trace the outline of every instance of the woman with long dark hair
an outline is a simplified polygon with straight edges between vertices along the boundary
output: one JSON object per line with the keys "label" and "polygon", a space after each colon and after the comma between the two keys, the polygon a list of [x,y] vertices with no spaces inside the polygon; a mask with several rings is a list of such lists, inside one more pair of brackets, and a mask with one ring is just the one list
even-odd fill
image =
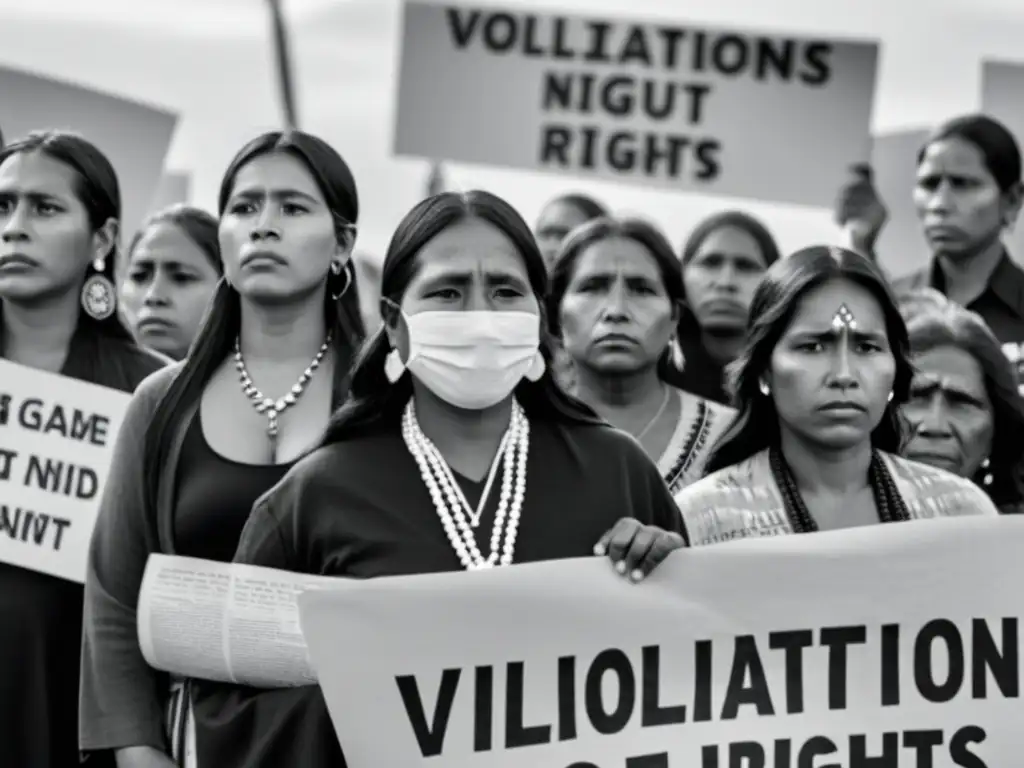
{"label": "woman with long dark hair", "polygon": [[[604,540],[621,573],[637,579],[681,541],[678,512],[656,468],[633,439],[600,421],[589,408],[560,390],[549,371],[550,349],[544,330],[545,265],[527,225],[507,203],[485,192],[443,193],[418,204],[397,227],[382,268],[382,330],[365,346],[353,375],[350,400],[332,419],[320,448],[299,462],[279,485],[257,503],[243,533],[235,561],[293,571],[359,578],[480,569],[533,561],[588,556]],[[221,768],[296,765],[312,768],[345,764],[326,714],[308,731],[305,751],[286,734],[263,728],[258,742],[248,738],[254,723],[274,720],[255,715],[262,692],[226,689],[220,707],[205,714],[219,725],[201,759]],[[621,517],[636,518],[641,527],[628,538],[602,539]],[[320,688],[309,688],[306,695],[324,711]]]}
{"label": "woman with long dark hair", "polygon": [[[31,134],[0,149],[0,355],[7,361],[129,393],[147,376],[169,362],[140,348],[118,318],[113,278],[121,211],[120,189],[114,167],[97,147],[77,135],[55,131]],[[70,768],[79,764],[75,737],[78,714],[78,685],[83,592],[80,584],[6,564],[0,567],[0,763],[35,768]]]}
{"label": "woman with long dark hair", "polygon": [[756,288],[764,272],[781,257],[771,232],[760,220],[742,211],[725,211],[705,218],[694,228],[683,247],[681,256],[683,299],[680,312],[673,367],[667,371],[668,381],[679,388],[719,403],[729,403],[725,371],[744,344],[749,308]]}
{"label": "woman with long dark hair", "polygon": [[[153,551],[229,562],[254,501],[282,478],[295,461],[316,443],[330,414],[345,398],[351,358],[363,335],[350,262],[359,208],[355,182],[345,161],[324,141],[303,132],[270,132],[251,141],[234,157],[224,176],[219,197],[219,241],[225,276],[218,286],[196,341],[185,361],[147,380],[133,398],[118,438],[112,472],[107,482],[88,563],[82,685],[81,747],[87,752],[116,750],[121,767],[173,765],[169,756],[184,759],[185,737],[192,733],[189,692],[193,681],[170,681],[147,666],[138,647],[136,620],[138,593],[147,558]],[[171,725],[164,719],[169,699]]]}
{"label": "woman with long dark hair", "polygon": [[755,294],[751,309],[748,343],[731,368],[732,391],[741,413],[716,448],[708,464],[710,475],[675,496],[693,545],[703,545],[750,537],[809,532],[948,515],[997,514],[992,502],[977,486],[948,472],[901,458],[902,436],[899,408],[907,401],[912,376],[906,328],[884,277],[873,263],[853,251],[819,245],[802,250],[772,265]]}
{"label": "woman with long dark hair", "polygon": [[680,264],[666,238],[652,225],[639,219],[599,218],[572,231],[553,269],[547,303],[550,328],[573,363],[571,392],[613,425],[633,435],[656,463],[673,493],[700,478],[711,447],[736,414],[730,409],[668,384],[672,363],[672,344],[684,298]]}
{"label": "woman with long dark hair", "polygon": [[1020,481],[1024,464],[1024,401],[1018,393],[1019,381],[1016,370],[1002,352],[998,342],[981,317],[936,294],[925,300],[912,295],[900,304],[907,322],[914,374],[908,400],[900,410],[909,427],[909,439],[902,453],[905,457],[948,470],[979,485],[1003,514],[1024,512],[1024,490]]}
{"label": "woman with long dark hair", "polygon": [[139,342],[176,360],[183,359],[197,335],[207,306],[224,271],[219,252],[217,219],[205,211],[191,206],[176,204],[153,214],[136,233],[127,250],[127,272],[122,288],[122,302],[134,332]]}

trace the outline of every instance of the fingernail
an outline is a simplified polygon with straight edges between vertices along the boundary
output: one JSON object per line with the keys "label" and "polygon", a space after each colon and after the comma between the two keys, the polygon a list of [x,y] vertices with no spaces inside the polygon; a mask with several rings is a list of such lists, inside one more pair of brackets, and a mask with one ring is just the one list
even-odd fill
{"label": "fingernail", "polygon": [[593,551],[596,556],[604,556],[605,552],[604,546],[599,544],[594,547]]}
{"label": "fingernail", "polygon": [[626,565],[624,561],[618,561],[615,566],[616,569],[619,574],[625,574],[627,569]]}
{"label": "fingernail", "polygon": [[642,580],[643,576],[642,571],[638,570],[634,570],[631,574],[631,579],[636,582]]}

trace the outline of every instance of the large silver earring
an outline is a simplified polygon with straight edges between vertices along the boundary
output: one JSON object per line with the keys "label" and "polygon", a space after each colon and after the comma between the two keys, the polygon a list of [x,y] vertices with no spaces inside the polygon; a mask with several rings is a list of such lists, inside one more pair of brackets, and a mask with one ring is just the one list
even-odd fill
{"label": "large silver earring", "polygon": [[92,264],[94,274],[89,275],[83,285],[81,295],[81,306],[88,316],[97,321],[102,321],[107,319],[115,313],[117,304],[116,295],[116,290],[111,280],[104,275],[105,260],[97,257]]}

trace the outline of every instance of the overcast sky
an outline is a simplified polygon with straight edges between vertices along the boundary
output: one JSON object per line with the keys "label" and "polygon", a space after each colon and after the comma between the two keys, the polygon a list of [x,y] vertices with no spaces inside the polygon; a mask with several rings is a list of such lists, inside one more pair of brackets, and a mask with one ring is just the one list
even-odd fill
{"label": "overcast sky", "polygon": [[[0,0],[0,64],[26,68],[175,109],[182,115],[168,164],[193,175],[194,201],[212,208],[220,176],[231,154],[256,132],[277,126],[280,119],[269,55],[265,0]],[[881,40],[883,49],[873,121],[876,132],[930,125],[954,113],[979,107],[981,59],[987,57],[1024,63],[1024,0],[664,0],[504,0],[500,5],[669,19],[684,23],[762,28],[797,33]],[[380,254],[396,222],[418,197],[428,168],[423,161],[393,158],[390,151],[398,38],[399,0],[284,0],[293,30],[303,127],[326,137],[350,160],[359,182],[364,214],[360,229],[362,246]],[[451,175],[461,187],[486,187],[510,199],[531,221],[543,200],[567,188],[589,186],[618,209],[643,210],[659,220],[677,242],[701,215],[738,203],[766,216],[786,250],[834,234],[828,212],[650,191],[526,173],[457,166]]]}

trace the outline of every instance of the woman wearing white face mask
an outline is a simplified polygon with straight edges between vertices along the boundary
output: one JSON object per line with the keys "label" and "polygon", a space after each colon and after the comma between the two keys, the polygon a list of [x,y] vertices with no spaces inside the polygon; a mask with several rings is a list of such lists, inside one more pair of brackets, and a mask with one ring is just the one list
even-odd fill
{"label": "woman wearing white face mask", "polygon": [[[599,542],[624,576],[639,579],[673,547],[682,543],[678,511],[656,467],[634,440],[600,421],[587,407],[560,391],[547,368],[551,350],[540,332],[547,270],[526,224],[506,203],[486,193],[443,194],[422,202],[398,225],[382,269],[382,312],[386,326],[366,346],[353,373],[350,400],[333,418],[321,447],[298,463],[274,489],[257,502],[240,540],[236,561],[295,571],[360,578],[476,569],[593,554]],[[246,703],[226,694],[217,721],[226,729],[237,723],[239,741],[249,739]],[[340,751],[323,755],[323,765],[344,765]],[[263,738],[266,753],[286,764],[270,739]],[[624,516],[642,523],[621,538]]]}

